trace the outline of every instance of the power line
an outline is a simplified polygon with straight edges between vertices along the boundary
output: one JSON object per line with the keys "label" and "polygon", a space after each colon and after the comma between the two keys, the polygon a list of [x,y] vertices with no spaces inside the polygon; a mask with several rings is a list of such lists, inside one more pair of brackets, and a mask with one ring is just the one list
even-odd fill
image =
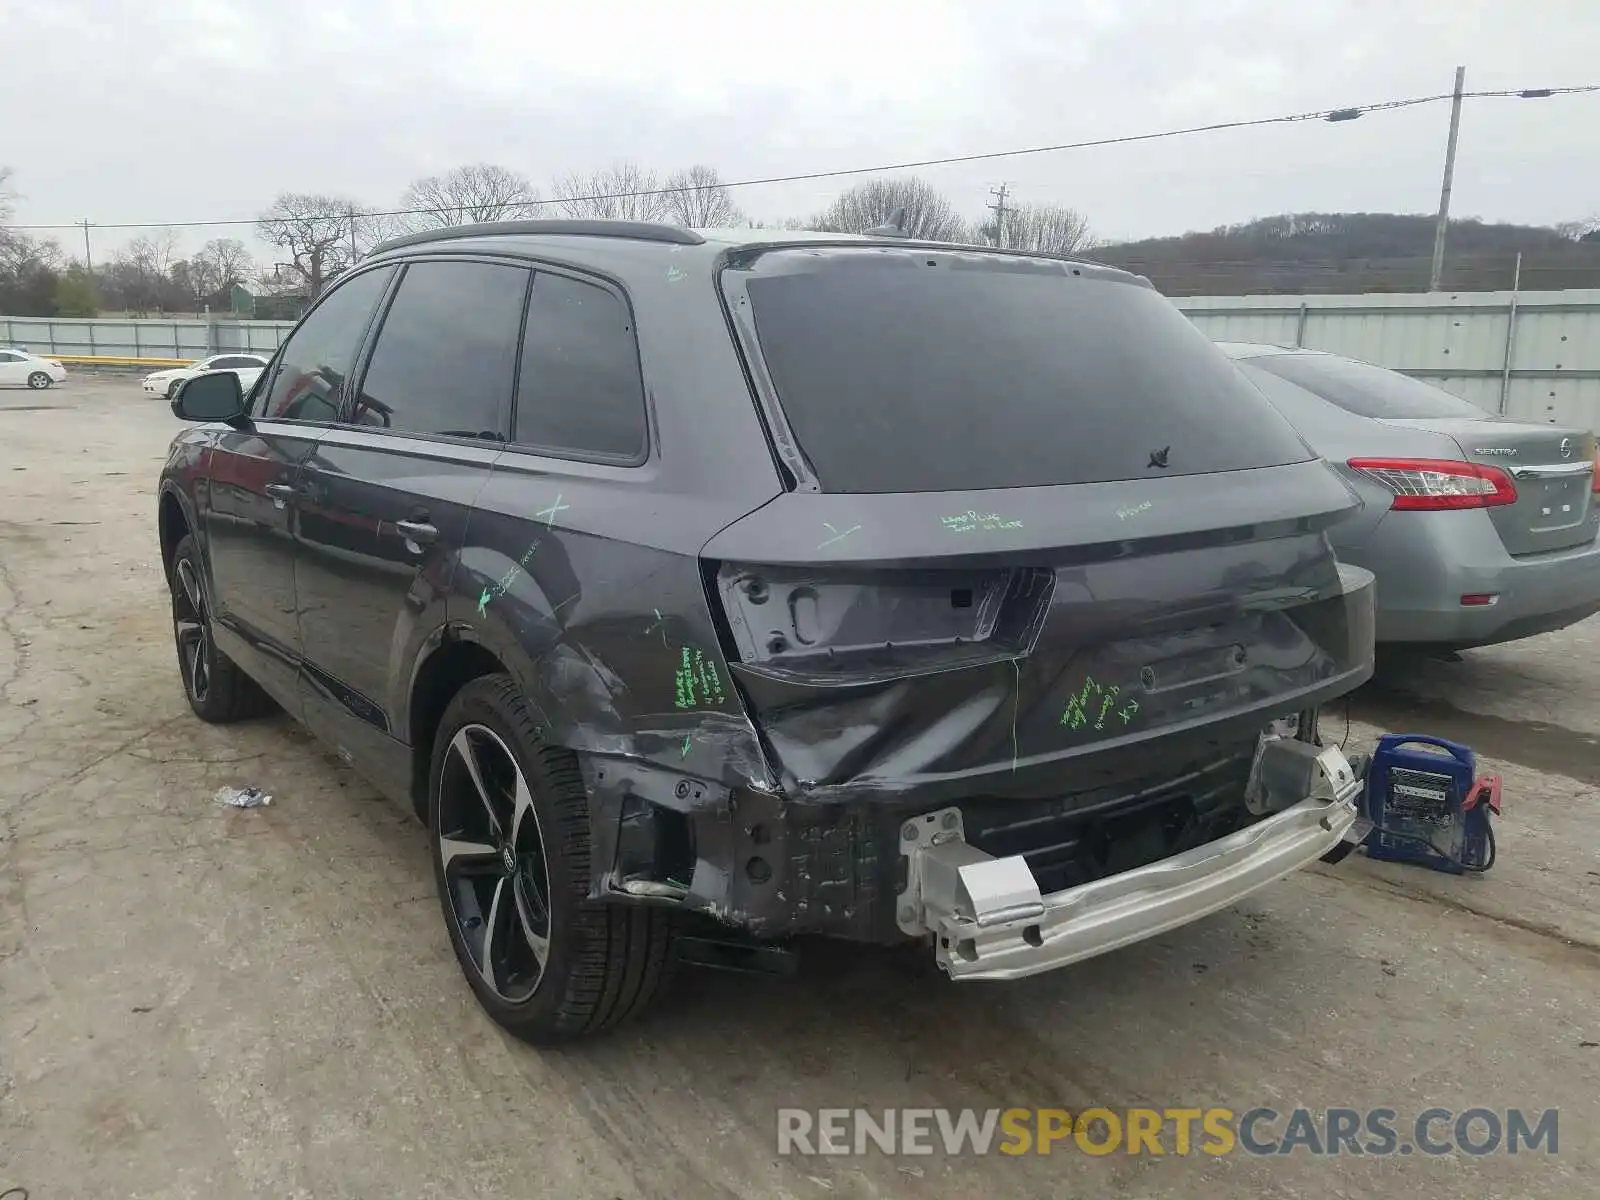
{"label": "power line", "polygon": [[[1356,106],[1207,124],[1032,147],[965,154],[881,164],[730,181],[720,185],[728,189],[801,182],[977,162],[1168,139],[1238,129],[1312,121],[1345,122],[1369,113],[1385,112],[1456,99],[1454,91]],[[698,184],[543,199],[526,203],[529,207],[663,196],[699,190]],[[1600,83],[1565,87],[1488,90],[1462,93],[1462,99],[1514,98],[1541,99],[1558,95],[1600,92]],[[257,225],[260,217],[216,220],[96,223],[96,229],[194,228]],[[437,206],[373,211],[358,215],[370,217],[425,215],[438,211]],[[15,231],[64,230],[78,227],[77,223],[4,226]],[[343,212],[320,214],[331,219],[348,216]]]}

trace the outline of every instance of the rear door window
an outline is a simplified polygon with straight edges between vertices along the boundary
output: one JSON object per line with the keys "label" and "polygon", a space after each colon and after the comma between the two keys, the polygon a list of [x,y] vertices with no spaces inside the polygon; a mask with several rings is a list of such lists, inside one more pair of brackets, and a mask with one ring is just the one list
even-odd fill
{"label": "rear door window", "polygon": [[264,395],[259,415],[265,418],[328,423],[337,419],[342,386],[353,366],[374,311],[392,276],[393,268],[380,268],[358,274],[336,284],[291,334],[280,353],[280,365]]}
{"label": "rear door window", "polygon": [[1294,383],[1349,412],[1366,417],[1386,419],[1465,418],[1484,419],[1487,415],[1482,409],[1443,390],[1394,371],[1334,355],[1310,354],[1271,354],[1249,359],[1249,366]]}
{"label": "rear door window", "polygon": [[384,319],[349,422],[354,424],[427,435],[504,440],[514,380],[518,338],[530,273],[525,267],[479,262],[425,262],[409,265]]}
{"label": "rear door window", "polygon": [[915,492],[1068,484],[1238,470],[1307,460],[1312,454],[1285,420],[1195,327],[1152,288],[1092,266],[982,254],[837,248],[780,251],[760,256],[750,272],[729,272],[734,289],[743,278],[762,355],[784,414],[825,490],[835,492]]}
{"label": "rear door window", "polygon": [[517,395],[514,441],[559,456],[629,463],[641,461],[645,455],[647,423],[639,355],[630,310],[620,296],[602,286],[547,271],[538,272],[528,310]]}

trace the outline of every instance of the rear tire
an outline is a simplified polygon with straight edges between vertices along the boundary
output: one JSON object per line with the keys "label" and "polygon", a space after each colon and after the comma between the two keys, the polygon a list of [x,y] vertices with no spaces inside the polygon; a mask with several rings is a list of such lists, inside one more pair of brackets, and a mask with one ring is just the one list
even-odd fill
{"label": "rear tire", "polygon": [[192,535],[185,535],[174,550],[170,582],[175,639],[181,676],[190,707],[201,720],[214,724],[226,724],[270,712],[275,706],[263,690],[215,645],[211,616],[197,544]]}
{"label": "rear tire", "polygon": [[495,674],[472,680],[450,702],[438,728],[430,762],[429,817],[436,882],[451,943],[462,972],[488,1016],[517,1037],[537,1045],[568,1041],[604,1030],[644,1011],[669,983],[678,915],[661,909],[596,903],[588,899],[591,870],[589,808],[577,762],[569,751],[542,743],[532,711],[509,675]]}
{"label": "rear tire", "polygon": [[37,371],[30,374],[27,378],[28,387],[35,390],[47,389],[52,385],[53,381],[47,373],[41,371]]}

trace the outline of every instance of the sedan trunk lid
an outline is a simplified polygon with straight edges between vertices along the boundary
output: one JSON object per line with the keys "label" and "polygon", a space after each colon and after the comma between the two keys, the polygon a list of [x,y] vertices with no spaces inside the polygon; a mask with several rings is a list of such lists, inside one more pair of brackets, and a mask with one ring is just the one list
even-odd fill
{"label": "sedan trunk lid", "polygon": [[1389,420],[1387,424],[1431,430],[1451,438],[1466,461],[1502,469],[1512,478],[1517,500],[1487,510],[1509,554],[1521,556],[1565,550],[1594,541],[1596,530],[1590,518],[1594,502],[1595,435],[1567,427],[1495,419],[1431,418],[1411,420]]}

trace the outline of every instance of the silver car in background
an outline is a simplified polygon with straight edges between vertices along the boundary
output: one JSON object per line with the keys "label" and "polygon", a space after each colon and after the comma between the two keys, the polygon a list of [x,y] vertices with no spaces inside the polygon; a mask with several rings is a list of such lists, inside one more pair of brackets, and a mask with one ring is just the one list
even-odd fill
{"label": "silver car in background", "polygon": [[1219,346],[1322,456],[1344,475],[1365,501],[1365,509],[1329,532],[1338,557],[1376,574],[1377,641],[1459,649],[1502,642],[1563,628],[1600,610],[1600,497],[1596,497],[1596,438],[1587,430],[1499,418],[1434,386],[1390,370],[1329,353],[1223,341]]}

